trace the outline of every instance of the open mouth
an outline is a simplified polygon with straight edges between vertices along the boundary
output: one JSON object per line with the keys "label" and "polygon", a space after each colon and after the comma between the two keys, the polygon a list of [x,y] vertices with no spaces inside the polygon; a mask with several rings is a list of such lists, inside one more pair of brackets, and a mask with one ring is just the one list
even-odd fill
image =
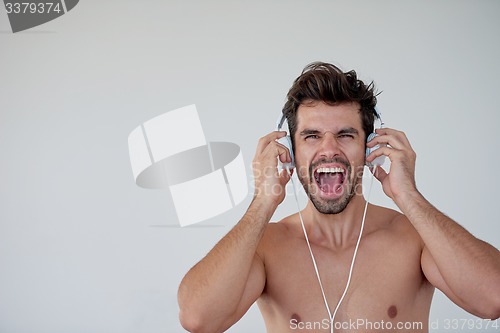
{"label": "open mouth", "polygon": [[339,167],[319,167],[314,172],[314,178],[319,188],[323,193],[328,194],[337,195],[342,193],[343,186],[346,176],[345,177],[346,172],[345,168]]}

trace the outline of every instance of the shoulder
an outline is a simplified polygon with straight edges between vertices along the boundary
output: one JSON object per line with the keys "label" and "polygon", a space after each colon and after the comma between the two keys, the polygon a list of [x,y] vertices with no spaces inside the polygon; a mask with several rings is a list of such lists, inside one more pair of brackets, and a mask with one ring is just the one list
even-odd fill
{"label": "shoulder", "polygon": [[293,228],[292,226],[295,219],[296,214],[285,217],[281,220],[273,222],[268,223],[263,235],[262,240],[267,243],[269,242],[271,243],[275,241],[279,241],[281,239],[289,237],[291,232]]}
{"label": "shoulder", "polygon": [[369,222],[368,232],[372,232],[383,238],[399,243],[404,244],[408,247],[412,246],[416,250],[421,251],[423,248],[423,241],[414,227],[405,215],[395,210],[384,207],[373,205],[369,205],[369,212],[367,218]]}
{"label": "shoulder", "polygon": [[367,218],[378,228],[399,230],[400,229],[413,228],[413,227],[405,215],[395,210],[388,208],[371,204],[370,204],[368,209]]}
{"label": "shoulder", "polygon": [[292,239],[296,237],[301,237],[302,234],[299,235],[296,222],[298,221],[298,214],[294,214],[275,222],[269,222],[265,229],[257,250],[260,256],[264,257],[267,251],[274,252],[280,247],[286,244]]}

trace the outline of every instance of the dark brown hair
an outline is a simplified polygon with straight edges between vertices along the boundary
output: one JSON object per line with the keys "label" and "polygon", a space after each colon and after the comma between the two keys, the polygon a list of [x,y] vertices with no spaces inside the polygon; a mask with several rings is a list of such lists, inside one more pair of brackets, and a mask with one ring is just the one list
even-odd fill
{"label": "dark brown hair", "polygon": [[373,81],[367,85],[357,78],[357,73],[353,70],[345,73],[337,67],[329,63],[315,62],[306,66],[299,77],[295,80],[287,95],[287,101],[282,110],[287,119],[290,135],[294,145],[294,137],[297,127],[296,117],[299,106],[304,103],[312,101],[321,101],[330,105],[335,105],[346,102],[355,102],[359,103],[363,130],[365,133],[365,140],[374,129],[374,122],[376,115],[375,110],[375,106],[377,102]]}

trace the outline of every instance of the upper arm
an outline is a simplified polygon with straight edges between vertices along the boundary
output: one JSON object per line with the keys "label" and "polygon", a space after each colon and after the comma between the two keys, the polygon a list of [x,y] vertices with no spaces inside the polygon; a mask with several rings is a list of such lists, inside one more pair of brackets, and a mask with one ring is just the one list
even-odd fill
{"label": "upper arm", "polygon": [[467,306],[450,288],[444,279],[432,255],[428,249],[424,246],[422,253],[421,260],[421,264],[422,270],[424,274],[427,279],[432,285],[440,290],[451,300],[456,304],[467,311],[471,312],[471,310],[467,308]]}
{"label": "upper arm", "polygon": [[224,326],[224,330],[225,330],[237,322],[248,310],[253,303],[259,298],[263,291],[265,286],[266,280],[265,268],[264,263],[260,256],[256,253],[254,256],[252,264],[249,272],[247,281],[240,302],[235,310],[234,314],[227,321]]}

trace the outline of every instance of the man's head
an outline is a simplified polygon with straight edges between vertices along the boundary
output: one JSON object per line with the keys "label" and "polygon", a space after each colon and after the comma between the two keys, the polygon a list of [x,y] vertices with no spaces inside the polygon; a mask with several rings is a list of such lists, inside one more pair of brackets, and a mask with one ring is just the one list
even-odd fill
{"label": "man's head", "polygon": [[288,100],[284,107],[283,111],[287,118],[296,158],[297,174],[307,194],[318,211],[325,214],[335,214],[344,210],[358,189],[362,179],[366,138],[373,130],[376,100],[372,83],[367,86],[358,79],[354,71],[344,73],[334,65],[323,63],[314,63],[307,66],[294,83],[288,94]]}
{"label": "man's head", "polygon": [[290,134],[293,145],[297,124],[297,112],[300,105],[306,103],[317,101],[321,101],[327,104],[334,105],[343,103],[354,102],[359,104],[361,117],[365,138],[373,132],[374,126],[375,113],[374,109],[377,102],[373,82],[367,85],[357,78],[357,74],[354,70],[344,73],[337,67],[331,64],[320,62],[315,62],[306,66],[299,77],[295,80],[287,95],[287,101],[282,110],[287,119]]}

